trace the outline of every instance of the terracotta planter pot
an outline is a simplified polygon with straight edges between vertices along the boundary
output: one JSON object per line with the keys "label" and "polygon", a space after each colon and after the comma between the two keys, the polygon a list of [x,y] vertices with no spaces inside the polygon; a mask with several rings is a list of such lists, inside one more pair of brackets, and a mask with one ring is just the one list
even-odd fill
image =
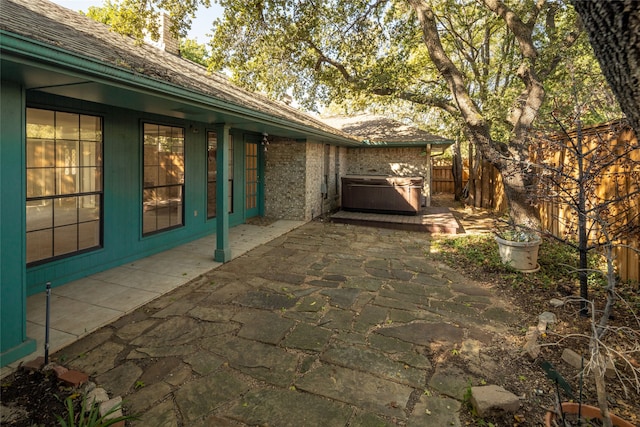
{"label": "terracotta planter pot", "polygon": [[[602,419],[601,412],[599,408],[593,406],[582,404],[581,407],[581,416],[590,419]],[[579,403],[565,402],[562,405],[562,409],[565,414],[573,414],[577,415],[579,410]],[[610,414],[613,426],[618,427],[636,427],[635,425],[615,415]],[[553,426],[552,422],[557,416],[554,411],[548,411],[545,417],[545,425],[549,427]]]}
{"label": "terracotta planter pot", "polygon": [[497,236],[494,238],[498,244],[499,253],[503,264],[509,265],[513,268],[522,272],[534,272],[539,270],[539,266],[537,262],[538,256],[538,252],[541,241],[540,239],[527,242],[519,242],[503,239]]}

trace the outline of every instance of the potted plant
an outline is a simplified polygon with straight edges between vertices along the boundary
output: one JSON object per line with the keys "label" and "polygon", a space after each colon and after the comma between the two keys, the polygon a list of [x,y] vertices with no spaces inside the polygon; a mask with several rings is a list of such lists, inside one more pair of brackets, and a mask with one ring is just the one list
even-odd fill
{"label": "potted plant", "polygon": [[[573,402],[563,402],[561,405],[561,412],[560,416],[554,411],[548,411],[545,416],[545,426],[548,427],[560,426],[563,418],[567,423],[571,422],[567,419],[571,417],[580,423],[580,418],[583,420],[598,420],[603,421],[603,417],[600,409],[596,407],[584,404]],[[633,424],[613,414],[609,414],[611,421],[613,427],[635,427]]]}
{"label": "potted plant", "polygon": [[495,239],[497,243],[502,263],[522,272],[534,272],[539,270],[538,257],[539,247],[541,243],[540,235],[522,228],[514,228],[507,231],[496,233]]}

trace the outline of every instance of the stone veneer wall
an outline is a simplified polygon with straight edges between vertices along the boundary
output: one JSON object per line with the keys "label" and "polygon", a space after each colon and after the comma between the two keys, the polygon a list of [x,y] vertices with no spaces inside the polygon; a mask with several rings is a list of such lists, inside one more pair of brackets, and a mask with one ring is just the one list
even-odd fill
{"label": "stone veneer wall", "polygon": [[335,164],[337,176],[337,192],[334,198],[334,205],[332,206],[332,210],[338,209],[341,205],[342,189],[341,178],[346,175],[348,170],[347,167],[348,166],[347,157],[348,149],[345,147],[336,147],[336,155]]}
{"label": "stone veneer wall", "polygon": [[265,169],[264,173],[265,185],[265,216],[273,218],[299,220],[307,220],[305,207],[306,193],[306,170],[307,144],[287,139],[276,139],[268,146],[268,150],[265,154]]}
{"label": "stone veneer wall", "polygon": [[348,152],[347,173],[354,175],[387,175],[410,176],[426,176],[427,170],[428,159],[425,154],[425,147],[376,148],[368,147],[366,148],[349,148]]}
{"label": "stone veneer wall", "polygon": [[[350,174],[367,174],[409,176],[423,176],[425,180],[423,194],[428,202],[429,186],[429,176],[427,164],[428,157],[423,147],[394,148],[352,148],[329,146],[329,161],[325,163],[325,144],[310,142],[297,142],[292,140],[276,138],[269,146],[265,156],[265,216],[273,218],[301,220],[308,221],[316,217],[339,208],[341,204],[341,177]],[[322,195],[325,170],[328,165],[327,198]]]}
{"label": "stone veneer wall", "polygon": [[[265,216],[274,218],[304,220],[308,221],[318,216],[336,209],[340,206],[340,177],[346,173],[347,150],[343,147],[329,146],[329,160],[325,163],[325,144],[312,142],[297,142],[292,140],[276,138],[269,146],[265,156]],[[323,195],[323,185],[326,165],[328,174],[327,197]]]}
{"label": "stone veneer wall", "polygon": [[323,198],[321,192],[323,179],[324,157],[324,144],[312,143],[308,142],[306,146],[306,151],[307,159],[306,163],[305,190],[305,220],[309,220],[321,214],[323,209]]}
{"label": "stone veneer wall", "polygon": [[[322,170],[321,183],[324,182],[324,175],[327,175],[326,197],[321,194],[322,209],[320,214],[328,213],[338,209],[340,205],[340,196],[341,192],[339,187],[341,182],[340,167],[340,163],[345,163],[346,159],[340,159],[340,147],[334,146],[330,146],[328,159],[325,159],[326,152],[326,148],[323,148],[323,153],[322,160],[323,164]],[[327,166],[328,170],[324,171]]]}
{"label": "stone veneer wall", "polygon": [[396,147],[392,148],[386,147],[369,147],[365,148],[348,148],[347,161],[347,174],[352,175],[383,175],[406,176],[422,176],[425,180],[422,193],[429,206],[430,202],[430,156],[427,154],[426,147]]}

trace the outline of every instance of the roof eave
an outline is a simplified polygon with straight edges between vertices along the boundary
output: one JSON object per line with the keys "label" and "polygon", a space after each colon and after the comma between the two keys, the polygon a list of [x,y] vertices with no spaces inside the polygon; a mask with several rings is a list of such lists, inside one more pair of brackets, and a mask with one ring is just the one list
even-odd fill
{"label": "roof eave", "polygon": [[136,92],[152,94],[159,97],[176,99],[181,103],[222,112],[239,119],[250,120],[269,126],[301,133],[312,139],[347,146],[360,146],[361,140],[349,138],[301,123],[293,122],[284,118],[244,107],[227,100],[222,100],[211,95],[195,91],[143,75],[126,68],[107,63],[64,49],[0,29],[2,55],[3,61],[10,55],[35,64],[41,64],[51,69],[62,70],[80,77],[89,77],[99,82],[117,86]]}
{"label": "roof eave", "polygon": [[376,142],[365,141],[363,142],[364,146],[369,147],[411,147],[431,145],[446,146],[453,145],[454,141],[450,139],[437,139],[439,140],[427,141],[374,141]]}

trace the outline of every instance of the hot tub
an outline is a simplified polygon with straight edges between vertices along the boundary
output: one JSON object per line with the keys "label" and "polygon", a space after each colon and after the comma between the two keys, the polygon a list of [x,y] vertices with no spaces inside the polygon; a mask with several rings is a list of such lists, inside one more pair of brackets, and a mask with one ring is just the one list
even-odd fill
{"label": "hot tub", "polygon": [[421,204],[421,194],[423,186],[423,177],[407,177],[372,175],[349,175],[342,178],[342,209],[350,211],[390,213],[409,215],[415,215],[419,212]]}

